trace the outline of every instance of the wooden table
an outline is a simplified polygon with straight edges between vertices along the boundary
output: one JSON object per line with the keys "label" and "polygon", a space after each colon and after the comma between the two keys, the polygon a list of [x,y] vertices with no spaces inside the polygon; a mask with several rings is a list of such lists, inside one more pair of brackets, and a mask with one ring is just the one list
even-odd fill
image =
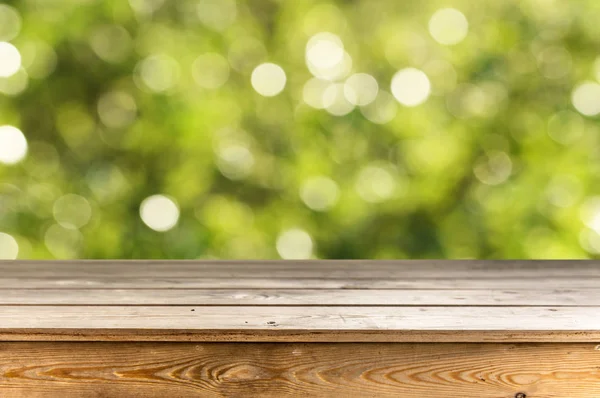
{"label": "wooden table", "polygon": [[11,397],[361,397],[600,398],[600,262],[585,261],[532,262],[528,261],[406,261],[212,262],[138,261],[0,262],[0,398]]}

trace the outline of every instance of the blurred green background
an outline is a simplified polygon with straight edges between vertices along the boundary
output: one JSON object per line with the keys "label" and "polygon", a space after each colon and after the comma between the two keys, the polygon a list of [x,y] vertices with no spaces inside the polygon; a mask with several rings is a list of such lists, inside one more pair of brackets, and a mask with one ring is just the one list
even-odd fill
{"label": "blurred green background", "polygon": [[19,0],[0,4],[0,258],[594,258],[600,253],[600,192],[600,3],[596,0],[425,1],[369,0]]}

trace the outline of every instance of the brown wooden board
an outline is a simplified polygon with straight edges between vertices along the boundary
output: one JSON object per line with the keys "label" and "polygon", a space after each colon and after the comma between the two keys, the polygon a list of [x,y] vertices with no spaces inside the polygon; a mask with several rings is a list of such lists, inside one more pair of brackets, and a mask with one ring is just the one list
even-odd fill
{"label": "brown wooden board", "polygon": [[600,347],[594,344],[461,344],[329,343],[325,344],[277,343],[46,343],[0,342],[0,395],[4,398],[25,398],[58,397],[64,398],[115,397],[163,398],[172,397],[373,397],[437,398],[460,397],[495,398],[596,398],[600,395]]}

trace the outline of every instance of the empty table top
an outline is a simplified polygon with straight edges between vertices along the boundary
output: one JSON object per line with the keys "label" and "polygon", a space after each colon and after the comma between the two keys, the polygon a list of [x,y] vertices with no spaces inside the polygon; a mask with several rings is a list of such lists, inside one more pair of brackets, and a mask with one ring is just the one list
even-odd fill
{"label": "empty table top", "polygon": [[521,341],[588,342],[600,340],[600,261],[338,261],[8,261],[0,262],[0,340],[169,341],[422,342],[517,342]]}

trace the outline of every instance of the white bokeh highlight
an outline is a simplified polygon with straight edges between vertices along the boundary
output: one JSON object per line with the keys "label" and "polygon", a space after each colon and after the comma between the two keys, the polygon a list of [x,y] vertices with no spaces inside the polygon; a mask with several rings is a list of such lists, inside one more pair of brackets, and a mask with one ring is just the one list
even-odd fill
{"label": "white bokeh highlight", "polygon": [[313,241],[310,235],[304,230],[298,228],[294,228],[282,232],[279,235],[276,242],[276,249],[278,253],[283,259],[298,260],[311,258],[313,250]]}
{"label": "white bokeh highlight", "polygon": [[345,51],[343,43],[339,36],[329,32],[321,32],[314,35],[308,40],[305,51],[305,59],[306,65],[311,74],[317,78],[330,81],[338,81],[347,77],[351,73],[353,61],[350,55]]}
{"label": "white bokeh highlight", "polygon": [[143,200],[140,206],[140,216],[143,222],[150,228],[156,231],[161,232],[168,231],[177,225],[180,214],[179,208],[173,199],[170,198],[163,195],[153,195]]}
{"label": "white bokeh highlight", "polygon": [[0,260],[13,260],[17,258],[19,251],[19,247],[18,243],[14,237],[9,234],[0,231]]}
{"label": "white bokeh highlight", "polygon": [[316,34],[309,39],[306,46],[306,61],[308,65],[311,65],[318,69],[325,69],[332,68],[341,62],[344,56],[344,46],[341,39],[335,34],[327,32],[322,32]]}
{"label": "white bokeh highlight", "polygon": [[318,109],[324,109],[325,105],[323,100],[325,92],[331,85],[329,81],[313,77],[306,82],[303,87],[302,97],[305,103],[313,108]]}
{"label": "white bokeh highlight", "polygon": [[600,233],[600,196],[592,196],[585,199],[580,208],[580,217],[582,222],[588,227],[593,230],[597,233]]}
{"label": "white bokeh highlight", "polygon": [[310,63],[307,66],[311,74],[316,77],[324,80],[335,81],[339,81],[345,78],[350,74],[352,70],[353,62],[351,56],[345,51],[340,62],[331,67],[325,68],[319,68]]}
{"label": "white bokeh highlight", "polygon": [[339,195],[339,189],[336,183],[330,178],[323,176],[317,176],[308,179],[303,183],[300,189],[300,196],[305,205],[311,209],[317,211],[325,211],[331,208],[337,203]]}
{"label": "white bokeh highlight", "polygon": [[0,42],[0,77],[9,77],[17,73],[21,67],[21,55],[19,51],[13,44],[6,42]]}
{"label": "white bokeh highlight", "polygon": [[272,97],[277,95],[282,92],[285,87],[287,79],[285,72],[279,65],[272,63],[264,63],[257,66],[253,71],[251,77],[251,84],[255,91],[259,94],[266,97]]}
{"label": "white bokeh highlight", "polygon": [[161,93],[166,92],[174,88],[178,83],[180,75],[179,65],[175,59],[163,54],[156,54],[148,57],[141,61],[136,67],[136,76],[138,76],[143,88],[145,88],[157,93]]}
{"label": "white bokeh highlight", "polygon": [[428,24],[429,32],[434,39],[439,43],[445,45],[452,45],[457,44],[464,40],[468,33],[468,20],[462,12],[453,8],[444,8],[435,12],[430,19]]}
{"label": "white bokeh highlight", "polygon": [[351,103],[358,106],[366,106],[376,99],[379,90],[378,81],[372,76],[365,73],[358,73],[350,76],[346,81],[344,85],[344,93],[347,100]]}
{"label": "white bokeh highlight", "polygon": [[409,107],[413,107],[424,103],[429,97],[431,90],[431,86],[428,76],[422,71],[415,68],[406,68],[399,71],[393,76],[391,84],[391,92],[398,102],[403,105]]}
{"label": "white bokeh highlight", "polygon": [[28,147],[27,141],[21,130],[13,126],[5,125],[0,127],[0,163],[8,165],[12,165],[17,163],[24,159],[27,153]]}
{"label": "white bokeh highlight", "polygon": [[587,116],[595,116],[600,114],[600,84],[590,81],[588,81],[576,86],[571,95],[571,100],[574,107],[580,114]]}
{"label": "white bokeh highlight", "polygon": [[332,115],[337,116],[344,116],[351,112],[355,107],[346,97],[344,91],[344,84],[340,83],[332,84],[325,90],[323,96],[323,104],[326,111]]}

